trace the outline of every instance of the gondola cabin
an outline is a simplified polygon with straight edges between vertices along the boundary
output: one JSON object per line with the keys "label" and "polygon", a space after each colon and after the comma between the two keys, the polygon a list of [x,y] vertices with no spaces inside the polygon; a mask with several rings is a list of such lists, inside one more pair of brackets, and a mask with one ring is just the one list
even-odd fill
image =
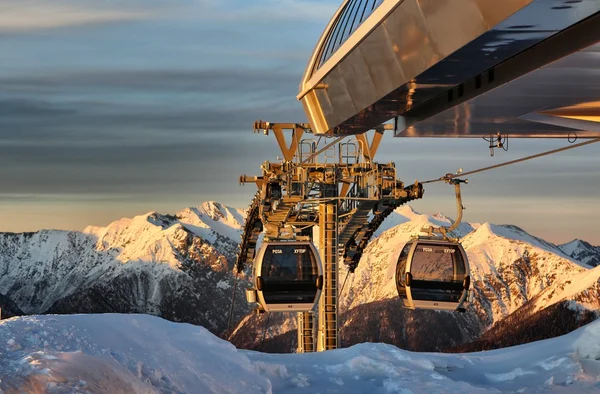
{"label": "gondola cabin", "polygon": [[470,276],[468,260],[465,251],[459,243],[440,240],[418,239],[407,242],[401,252],[396,265],[396,282],[398,293],[403,301],[405,307],[409,309],[420,309],[453,310],[464,311],[464,305],[467,301],[470,284]]}
{"label": "gondola cabin", "polygon": [[254,282],[256,294],[256,300],[266,312],[290,312],[309,311],[314,309],[318,301],[323,283],[322,268],[318,253],[314,246],[311,242],[267,242],[262,245],[256,256],[254,268]]}

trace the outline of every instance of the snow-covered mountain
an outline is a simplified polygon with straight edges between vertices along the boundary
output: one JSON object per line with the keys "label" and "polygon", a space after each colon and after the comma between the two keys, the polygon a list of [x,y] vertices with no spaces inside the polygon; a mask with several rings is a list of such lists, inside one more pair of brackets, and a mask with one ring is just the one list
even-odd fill
{"label": "snow-covered mountain", "polygon": [[[118,220],[105,227],[88,227],[83,232],[47,230],[23,234],[0,233],[0,292],[13,300],[24,313],[56,313],[131,312],[155,314],[176,321],[185,321],[203,325],[217,333],[225,328],[233,278],[231,273],[245,213],[214,202],[207,202],[196,208],[188,208],[174,215],[164,215],[152,212],[129,219]],[[249,308],[242,303],[237,303],[236,316],[241,317]],[[241,285],[238,297],[243,297]]]}
{"label": "snow-covered mountain", "polygon": [[[164,215],[154,212],[128,219],[121,219],[105,227],[89,227],[81,232],[44,230],[34,233],[0,234],[0,295],[4,295],[25,313],[96,313],[100,312],[149,313],[175,321],[183,321],[201,325],[220,334],[226,327],[233,281],[232,270],[245,212],[209,202],[171,215]],[[462,223],[452,235],[461,237],[471,263],[472,282],[475,286],[475,301],[465,314],[428,311],[408,311],[401,308],[394,280],[396,259],[406,241],[426,225],[449,225],[453,221],[441,214],[422,215],[403,205],[390,215],[367,248],[355,273],[348,275],[342,265],[339,283],[345,283],[340,295],[340,334],[343,347],[366,341],[388,342],[408,349],[433,351],[457,346],[475,340],[490,327],[517,312],[526,319],[554,304],[570,302],[581,310],[600,310],[600,267],[593,269],[570,256],[569,249],[560,248],[513,226]],[[247,315],[231,338],[236,346],[289,352],[295,348],[295,315],[276,314],[272,316]],[[249,310],[242,293],[248,282],[243,279],[236,295],[235,318],[240,320]],[[262,340],[265,328],[267,341]]]}
{"label": "snow-covered mountain", "polygon": [[[339,282],[346,282],[340,297],[340,336],[344,346],[367,341],[384,341],[407,349],[432,351],[450,348],[475,339],[493,325],[527,305],[527,317],[562,301],[572,301],[582,309],[596,311],[600,310],[600,267],[594,269],[570,257],[559,247],[529,234],[516,226],[504,225],[462,223],[452,236],[461,237],[471,265],[471,275],[475,290],[473,303],[464,314],[418,310],[410,311],[402,309],[397,293],[395,282],[396,260],[405,243],[425,225],[449,225],[452,220],[440,214],[430,215],[417,214],[408,205],[397,209],[384,223],[384,231],[377,231],[379,236],[370,242],[355,273],[348,275],[342,267]],[[253,338],[262,337],[264,318],[255,316],[245,319],[232,339],[237,346],[257,347],[257,339],[245,343],[243,330],[260,333]],[[282,344],[294,339],[294,316],[289,316],[289,320],[278,329],[268,330]],[[272,348],[267,339],[264,350]],[[290,327],[292,331],[287,335],[285,329]]]}
{"label": "snow-covered mountain", "polygon": [[600,265],[600,246],[594,246],[583,240],[576,239],[572,241],[559,246],[564,253],[578,261],[579,261],[593,267]]}
{"label": "snow-covered mountain", "polygon": [[101,315],[47,316],[19,317],[0,322],[0,392],[9,393],[94,393],[98,394],[205,393],[290,393],[434,393],[597,393],[600,381],[600,322],[595,322],[561,337],[505,349],[469,354],[414,353],[381,343],[365,343],[341,350],[309,354],[268,354],[239,350],[200,327],[167,321],[153,316],[107,314]]}

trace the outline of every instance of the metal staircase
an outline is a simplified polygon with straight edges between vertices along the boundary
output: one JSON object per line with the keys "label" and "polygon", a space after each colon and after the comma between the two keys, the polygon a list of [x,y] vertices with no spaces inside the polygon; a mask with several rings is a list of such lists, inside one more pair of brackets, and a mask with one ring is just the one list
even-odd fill
{"label": "metal staircase", "polygon": [[275,208],[273,209],[271,206],[271,210],[266,213],[263,209],[263,214],[269,218],[266,224],[266,228],[275,230],[277,232],[275,229],[280,229],[284,227],[288,219],[299,202],[303,200],[303,196],[297,196],[284,196],[274,204]]}
{"label": "metal staircase", "polygon": [[357,245],[358,244],[368,229],[369,218],[369,214],[377,205],[377,201],[362,201],[354,210],[350,212],[350,219],[341,230],[339,234],[339,251],[342,255],[346,248],[348,241],[353,237]]}

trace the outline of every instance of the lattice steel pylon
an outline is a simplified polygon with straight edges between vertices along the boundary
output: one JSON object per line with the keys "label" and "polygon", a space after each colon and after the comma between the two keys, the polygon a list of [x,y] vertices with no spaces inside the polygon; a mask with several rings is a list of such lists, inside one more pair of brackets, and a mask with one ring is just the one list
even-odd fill
{"label": "lattice steel pylon", "polygon": [[324,284],[322,293],[319,302],[319,316],[317,348],[318,351],[337,349],[339,336],[337,315],[338,309],[338,278],[339,274],[338,265],[338,216],[337,218],[338,206],[337,201],[321,203],[319,207],[320,227],[320,233],[319,246],[322,262],[324,269]]}
{"label": "lattice steel pylon", "polygon": [[[401,181],[396,179],[395,163],[380,164],[373,161],[383,133],[383,129],[376,131],[370,143],[365,135],[356,136],[356,152],[350,160],[347,145],[345,154],[339,138],[320,147],[319,142],[311,139],[307,142],[301,138],[306,133],[310,133],[310,125],[273,123],[257,121],[254,126],[255,132],[274,133],[284,158],[280,163],[263,162],[261,176],[240,176],[240,183],[255,183],[259,189],[254,205],[257,209],[251,209],[244,229],[237,265],[238,271],[243,270],[246,263],[252,262],[259,232],[264,228],[265,241],[310,240],[318,246],[323,268],[323,287],[316,314],[312,311],[299,312],[297,316],[298,330],[298,353],[336,349],[339,345],[338,314],[338,274],[340,262],[346,263],[353,272],[371,236],[384,219],[398,206],[415,199],[421,198],[423,194],[422,185],[418,183],[405,187]],[[249,302],[256,302],[256,289],[249,289],[246,296]],[[292,142],[288,147],[284,133],[285,129],[292,132]],[[319,240],[312,239],[313,228],[318,228]],[[303,147],[310,147],[308,152],[302,151]],[[332,157],[332,152],[337,152],[337,158]]]}
{"label": "lattice steel pylon", "polygon": [[315,351],[315,313],[311,311],[307,312],[301,312],[297,313],[298,340],[297,353],[309,353]]}

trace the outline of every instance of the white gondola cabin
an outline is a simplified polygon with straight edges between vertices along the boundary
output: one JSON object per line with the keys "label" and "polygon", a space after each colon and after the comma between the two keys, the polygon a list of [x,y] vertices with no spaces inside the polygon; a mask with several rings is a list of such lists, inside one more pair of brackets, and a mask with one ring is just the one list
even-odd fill
{"label": "white gondola cabin", "polygon": [[266,312],[294,312],[309,311],[315,308],[319,298],[323,284],[322,267],[317,250],[311,242],[286,241],[288,242],[265,242],[257,253],[254,265],[254,280],[256,300],[249,296],[248,301],[258,302]]}
{"label": "white gondola cabin", "polygon": [[440,240],[422,239],[410,240],[402,250],[397,261],[396,272],[396,282],[398,293],[403,301],[405,307],[409,309],[420,309],[453,310],[464,311],[464,305],[468,300],[470,281],[469,263],[465,252],[460,243]]}

